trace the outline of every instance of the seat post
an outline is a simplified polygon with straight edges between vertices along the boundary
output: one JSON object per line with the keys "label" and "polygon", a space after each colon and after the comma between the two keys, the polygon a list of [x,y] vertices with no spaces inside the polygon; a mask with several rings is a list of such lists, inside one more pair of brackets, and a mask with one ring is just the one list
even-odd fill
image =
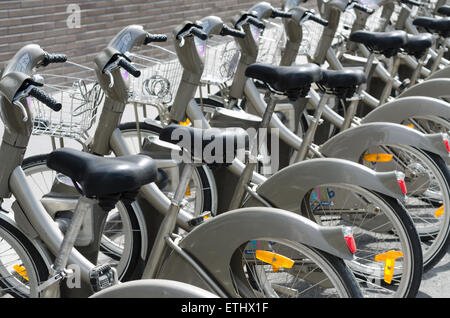
{"label": "seat post", "polygon": [[61,276],[66,273],[66,268],[70,254],[74,246],[84,219],[87,214],[92,210],[95,203],[97,203],[97,200],[89,198],[83,195],[79,199],[78,203],[66,232],[65,232],[63,240],[55,259],[49,277],[51,279],[56,277],[55,283],[53,283],[43,290],[43,296],[47,298],[53,298],[57,296],[59,289],[59,279],[65,277]]}
{"label": "seat post", "polygon": [[379,104],[378,105],[380,106],[386,102],[391,93],[394,81],[395,81],[395,77],[397,73],[400,66],[401,60],[400,56],[397,53],[393,58],[393,65],[390,72],[391,77],[390,78],[387,82],[382,92],[381,96],[379,100]]}
{"label": "seat post", "polygon": [[446,44],[446,40],[444,37],[440,36],[439,37],[437,43],[437,44],[439,47],[436,58],[434,61],[432,66],[430,70],[430,74],[432,74],[437,70],[444,55],[447,49]]}
{"label": "seat post", "polygon": [[[190,162],[186,162],[182,171],[180,179],[173,198],[171,199],[171,203],[158,231],[152,250],[143,273],[142,278],[147,279],[156,278],[161,265],[163,261],[163,257],[167,247],[165,238],[173,233],[176,225],[178,213],[180,210],[180,206],[194,169],[194,164]],[[184,149],[182,153],[186,153]]]}
{"label": "seat post", "polygon": [[332,95],[325,92],[322,97],[317,107],[313,119],[312,117],[312,122],[307,131],[300,147],[295,158],[294,162],[298,162],[303,161],[306,157],[310,148],[310,147],[313,142],[318,125],[319,126],[323,111],[328,101]]}
{"label": "seat post", "polygon": [[411,75],[410,82],[408,86],[410,87],[416,84],[422,71],[423,66],[424,66],[427,59],[427,54],[424,54],[417,62],[417,66],[414,70],[413,74]]}
{"label": "seat post", "polygon": [[[342,125],[340,128],[341,132],[351,127],[351,124],[356,113],[357,109],[358,106],[361,99],[361,94],[364,88],[364,85],[359,85],[353,97],[349,106],[347,107],[346,116]],[[376,55],[374,52],[371,52],[367,59],[367,61],[364,70],[364,72],[367,80],[369,78]]]}

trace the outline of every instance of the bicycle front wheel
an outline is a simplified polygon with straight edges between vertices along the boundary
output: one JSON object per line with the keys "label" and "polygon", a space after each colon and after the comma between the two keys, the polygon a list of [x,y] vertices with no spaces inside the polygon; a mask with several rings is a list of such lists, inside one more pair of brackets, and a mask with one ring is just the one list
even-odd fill
{"label": "bicycle front wheel", "polygon": [[[110,264],[115,267],[118,273],[120,280],[125,281],[139,277],[140,273],[136,272],[136,268],[140,268],[144,260],[142,256],[148,254],[144,242],[146,233],[145,224],[139,221],[139,217],[138,212],[134,210],[132,206],[119,201],[116,205],[115,209],[109,212],[103,229],[100,248],[100,252],[98,256],[98,264]],[[22,165],[23,170],[37,198],[41,198],[50,192],[54,181],[58,174],[55,171],[48,168],[46,163],[47,155],[38,155],[25,158]],[[52,216],[56,218],[58,213]]]}
{"label": "bicycle front wheel", "polygon": [[302,211],[309,218],[324,226],[346,226],[352,228],[357,250],[354,260],[345,262],[357,277],[360,286],[365,297],[415,297],[419,289],[422,277],[423,267],[423,257],[419,237],[410,216],[397,200],[378,193],[373,192],[357,186],[345,184],[326,184],[313,189],[307,194],[302,202]]}
{"label": "bicycle front wheel", "polygon": [[0,295],[5,297],[24,298],[35,298],[40,296],[38,285],[47,280],[49,276],[48,268],[46,263],[39,252],[25,235],[10,221],[0,217]]}

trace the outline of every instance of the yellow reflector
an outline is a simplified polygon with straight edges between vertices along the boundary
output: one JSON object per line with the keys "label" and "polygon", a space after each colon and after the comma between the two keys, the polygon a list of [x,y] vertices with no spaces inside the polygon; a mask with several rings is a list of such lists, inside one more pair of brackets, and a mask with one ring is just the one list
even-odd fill
{"label": "yellow reflector", "polygon": [[27,273],[25,267],[19,265],[15,265],[14,267],[13,265],[13,269],[23,278],[28,281],[29,279],[27,275]]}
{"label": "yellow reflector", "polygon": [[286,268],[290,268],[294,265],[294,261],[282,255],[267,251],[263,250],[257,250],[255,251],[256,257],[257,259],[262,261],[268,264],[272,265],[274,272],[278,271],[280,267]]}
{"label": "yellow reflector", "polygon": [[205,220],[211,217],[211,215],[212,214],[208,213],[204,215],[203,218]]}
{"label": "yellow reflector", "polygon": [[444,213],[444,206],[442,205],[439,209],[435,211],[435,217],[437,218],[443,215]]}
{"label": "yellow reflector", "polygon": [[190,188],[188,185],[185,193],[186,196],[190,196],[191,195]]}
{"label": "yellow reflector", "polygon": [[397,259],[403,257],[403,253],[400,251],[388,251],[388,252],[381,254],[376,255],[375,257],[375,261],[385,261],[384,274],[384,281],[389,284],[391,284],[394,273],[395,261]]}
{"label": "yellow reflector", "polygon": [[188,117],[186,120],[187,121],[181,122],[180,121],[180,125],[187,126],[191,123]]}
{"label": "yellow reflector", "polygon": [[377,154],[365,154],[364,157],[363,157],[365,161],[376,162],[388,162],[392,160],[393,156],[394,155],[379,153],[375,153]]}

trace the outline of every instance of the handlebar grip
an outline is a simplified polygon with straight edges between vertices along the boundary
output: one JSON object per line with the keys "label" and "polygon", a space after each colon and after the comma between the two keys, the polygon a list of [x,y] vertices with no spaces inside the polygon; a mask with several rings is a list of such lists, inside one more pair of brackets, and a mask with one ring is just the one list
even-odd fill
{"label": "handlebar grip", "polygon": [[208,35],[201,30],[197,28],[193,27],[190,32],[191,32],[191,34],[201,39],[202,40],[207,40],[208,36]]}
{"label": "handlebar grip", "polygon": [[121,58],[117,64],[128,72],[135,77],[140,77],[141,73],[141,72],[125,59]]}
{"label": "handlebar grip", "polygon": [[353,7],[358,10],[370,14],[374,13],[375,10],[360,4],[355,2]]}
{"label": "handlebar grip", "polygon": [[409,4],[414,6],[418,6],[419,7],[424,6],[424,3],[418,2],[420,1],[410,0],[401,0],[402,3]]}
{"label": "handlebar grip", "polygon": [[47,93],[41,90],[36,87],[32,87],[29,92],[29,95],[35,98],[40,101],[53,110],[57,112],[61,110],[62,106],[62,104],[58,102],[50,96],[46,94]]}
{"label": "handlebar grip", "polygon": [[41,64],[42,66],[46,66],[52,63],[63,63],[67,61],[67,56],[64,54],[52,54],[46,53],[43,61]]}
{"label": "handlebar grip", "polygon": [[240,38],[244,38],[245,36],[245,32],[244,32],[237,30],[231,28],[226,25],[224,25],[221,31],[220,35],[225,36],[229,35],[235,37]]}
{"label": "handlebar grip", "polygon": [[247,21],[248,21],[249,24],[251,24],[260,29],[264,29],[265,28],[265,24],[260,20],[254,17],[248,17]]}
{"label": "handlebar grip", "polygon": [[153,42],[166,42],[168,38],[167,37],[166,35],[162,34],[152,34],[148,33],[146,36],[145,42],[144,43],[145,45],[150,43]]}
{"label": "handlebar grip", "polygon": [[291,18],[292,16],[292,14],[288,12],[286,12],[276,9],[272,9],[272,13],[271,18],[278,18],[276,17],[285,18]]}
{"label": "handlebar grip", "polygon": [[309,18],[311,20],[324,26],[328,26],[328,21],[324,19],[314,15],[310,15]]}

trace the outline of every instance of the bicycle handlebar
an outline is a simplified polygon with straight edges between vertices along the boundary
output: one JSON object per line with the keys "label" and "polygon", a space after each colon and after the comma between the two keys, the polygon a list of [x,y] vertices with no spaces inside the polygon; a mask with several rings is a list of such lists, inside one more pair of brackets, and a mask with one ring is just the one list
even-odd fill
{"label": "bicycle handlebar", "polygon": [[251,17],[251,16],[247,18],[248,23],[251,24],[260,29],[264,29],[265,28],[265,24],[260,20],[254,17]]}
{"label": "bicycle handlebar", "polygon": [[46,66],[52,63],[63,63],[67,61],[67,56],[64,54],[53,54],[45,53],[43,62],[41,64],[42,66]]}
{"label": "bicycle handlebar", "polygon": [[29,92],[29,95],[35,98],[40,101],[53,110],[57,112],[61,110],[62,106],[62,104],[58,102],[50,96],[45,92],[41,90],[36,87],[32,87]]}
{"label": "bicycle handlebar", "polygon": [[276,9],[272,9],[271,19],[272,18],[278,18],[276,17],[285,18],[291,18],[293,14]]}
{"label": "bicycle handlebar", "polygon": [[190,33],[195,36],[201,39],[202,40],[207,40],[208,36],[206,33],[199,29],[195,27],[193,27],[192,29],[191,27]]}
{"label": "bicycle handlebar", "polygon": [[162,34],[152,34],[148,33],[146,36],[144,43],[146,45],[152,42],[166,42],[168,38],[167,37],[166,35]]}
{"label": "bicycle handlebar", "polygon": [[120,58],[119,63],[118,61],[118,66],[122,67],[124,69],[128,72],[135,77],[140,77],[141,73],[138,69],[133,66],[133,65],[123,58]]}
{"label": "bicycle handlebar", "polygon": [[228,35],[239,38],[244,38],[245,36],[245,32],[244,32],[237,30],[231,28],[226,25],[224,25],[221,31],[220,35],[222,36],[226,36]]}
{"label": "bicycle handlebar", "polygon": [[326,27],[327,25],[328,27],[328,21],[313,14],[310,14],[309,19]]}
{"label": "bicycle handlebar", "polygon": [[421,7],[425,5],[425,4],[418,1],[412,0],[401,0],[399,1],[405,4],[409,4],[415,6]]}
{"label": "bicycle handlebar", "polygon": [[353,8],[357,10],[362,11],[366,13],[370,14],[374,13],[374,9],[372,9],[370,8],[355,2],[353,2]]}

